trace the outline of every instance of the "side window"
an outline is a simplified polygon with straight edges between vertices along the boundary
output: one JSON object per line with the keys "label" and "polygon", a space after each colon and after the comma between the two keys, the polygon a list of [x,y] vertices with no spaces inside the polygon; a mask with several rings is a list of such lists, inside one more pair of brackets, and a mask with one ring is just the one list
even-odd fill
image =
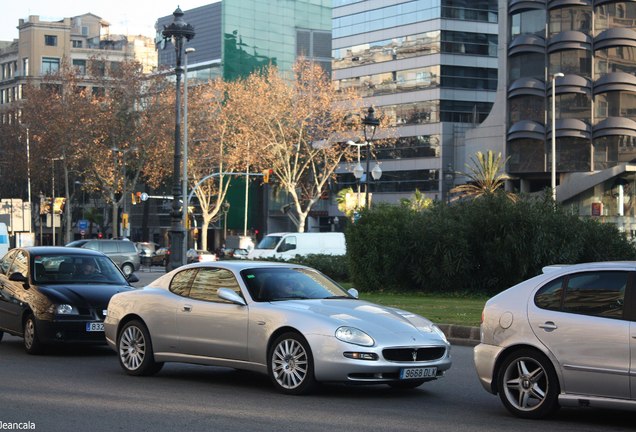
{"label": "side window", "polygon": [[14,250],[15,251],[11,251],[4,256],[0,262],[0,270],[1,270],[3,274],[7,274],[8,271],[10,267],[12,261],[18,251]]}
{"label": "side window", "polygon": [[93,250],[100,251],[99,245],[97,241],[90,241],[92,242],[88,242],[82,247]]}
{"label": "side window", "polygon": [[561,307],[563,288],[563,278],[561,277],[548,283],[538,290],[535,296],[535,303],[537,307],[544,309],[560,311]]}
{"label": "side window", "polygon": [[190,291],[190,287],[193,280],[197,272],[197,269],[189,269],[177,273],[173,278],[170,284],[169,290],[175,294],[181,296],[187,297]]}
{"label": "side window", "polygon": [[24,251],[20,250],[16,252],[15,258],[11,264],[9,271],[9,275],[17,272],[21,274],[26,277],[28,273],[28,258],[29,260],[28,254]]}
{"label": "side window", "polygon": [[102,246],[100,250],[105,254],[114,253],[118,253],[117,246],[116,242],[110,241],[105,241],[100,245]]}
{"label": "side window", "polygon": [[219,288],[229,288],[240,294],[240,289],[237,281],[232,272],[225,269],[214,269],[207,268],[199,270],[193,282],[189,295],[190,298],[201,300],[219,302],[228,302],[217,297],[217,292]]}
{"label": "side window", "polygon": [[126,253],[137,253],[137,250],[133,242],[127,241],[121,241],[123,242],[118,242],[119,248],[120,251]]}
{"label": "side window", "polygon": [[594,316],[612,318],[622,318],[623,314],[623,307],[625,291],[628,279],[628,272],[614,271],[607,271],[605,272],[590,272],[573,275],[569,277],[566,284],[563,311]]}
{"label": "side window", "polygon": [[286,237],[281,243],[277,251],[279,252],[283,252],[296,249],[297,241],[295,236],[290,236],[292,237]]}

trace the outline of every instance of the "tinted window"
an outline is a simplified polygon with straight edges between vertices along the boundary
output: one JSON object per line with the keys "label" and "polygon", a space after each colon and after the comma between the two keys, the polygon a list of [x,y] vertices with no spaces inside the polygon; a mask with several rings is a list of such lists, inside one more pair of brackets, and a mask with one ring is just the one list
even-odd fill
{"label": "tinted window", "polygon": [[120,252],[133,253],[137,253],[137,250],[133,242],[127,241],[120,241],[122,242],[118,242],[119,250]]}
{"label": "tinted window", "polygon": [[537,293],[535,297],[535,303],[539,308],[553,310],[561,310],[561,305],[563,288],[563,278],[559,278],[550,282],[541,288]]}
{"label": "tinted window", "polygon": [[187,296],[189,292],[191,283],[197,271],[196,269],[190,269],[188,270],[182,271],[176,274],[172,280],[170,284],[169,290],[175,294],[182,296]]}
{"label": "tinted window", "polygon": [[106,254],[112,253],[116,253],[118,252],[117,245],[115,242],[109,241],[105,241],[101,244],[101,248],[97,249],[100,250]]}
{"label": "tinted window", "polygon": [[600,317],[619,318],[623,317],[623,302],[628,279],[628,272],[611,271],[603,272],[587,272],[572,275],[566,278],[560,278],[550,282],[541,288],[535,296],[535,304],[540,308]]}
{"label": "tinted window", "polygon": [[9,253],[5,254],[5,255],[0,262],[0,268],[3,274],[7,274],[7,272],[14,257],[17,252],[18,251],[10,251]]}
{"label": "tinted window", "polygon": [[28,256],[26,252],[22,250],[18,250],[15,255],[15,258],[11,264],[9,271],[9,274],[17,273],[21,273],[22,275],[26,277],[28,272]]}
{"label": "tinted window", "polygon": [[222,269],[200,269],[196,275],[190,289],[189,297],[195,299],[200,300],[220,302],[227,302],[216,295],[219,288],[229,288],[240,294],[240,289],[233,273],[228,270]]}

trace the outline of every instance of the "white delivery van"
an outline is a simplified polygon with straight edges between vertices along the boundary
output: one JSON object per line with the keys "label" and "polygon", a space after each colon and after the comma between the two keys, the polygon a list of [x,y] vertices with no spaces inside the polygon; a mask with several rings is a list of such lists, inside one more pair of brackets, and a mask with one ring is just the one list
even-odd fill
{"label": "white delivery van", "polygon": [[8,229],[6,223],[0,223],[0,258],[1,258],[8,252],[10,244],[9,245],[9,240]]}
{"label": "white delivery van", "polygon": [[305,256],[311,254],[346,255],[346,246],[344,234],[340,232],[317,232],[315,233],[275,233],[269,234],[262,239],[255,248],[250,251],[248,255],[248,259],[272,258],[287,259],[293,258],[297,255]]}

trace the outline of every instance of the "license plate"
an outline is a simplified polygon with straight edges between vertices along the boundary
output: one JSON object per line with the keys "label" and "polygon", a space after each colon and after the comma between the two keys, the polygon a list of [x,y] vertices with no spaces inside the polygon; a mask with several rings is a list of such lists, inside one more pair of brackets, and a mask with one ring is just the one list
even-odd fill
{"label": "license plate", "polygon": [[86,331],[89,332],[104,332],[104,324],[101,322],[89,322],[91,323],[86,323]]}
{"label": "license plate", "polygon": [[401,369],[400,374],[400,379],[419,379],[426,378],[435,377],[437,372],[437,367],[429,367],[427,368],[405,368]]}

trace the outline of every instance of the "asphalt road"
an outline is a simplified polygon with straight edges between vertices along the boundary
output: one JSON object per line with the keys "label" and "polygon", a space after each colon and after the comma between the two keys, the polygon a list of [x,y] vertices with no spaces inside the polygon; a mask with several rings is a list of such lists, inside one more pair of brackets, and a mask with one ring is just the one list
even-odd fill
{"label": "asphalt road", "polygon": [[[453,346],[453,366],[445,377],[414,390],[398,391],[385,386],[353,387],[338,385],[321,386],[315,394],[299,397],[281,395],[275,391],[265,376],[223,368],[168,363],[155,377],[131,377],[124,374],[119,365],[115,353],[106,347],[58,347],[44,356],[30,356],[23,351],[22,339],[5,335],[0,345],[0,430],[8,430],[6,423],[15,422],[38,431],[150,431],[155,432],[172,431],[347,431],[434,431],[444,432],[537,431],[633,431],[633,412],[582,409],[563,409],[553,418],[543,421],[520,420],[509,415],[496,397],[485,392],[478,383],[472,363],[472,347]],[[157,277],[160,273],[141,272],[142,283]]]}

